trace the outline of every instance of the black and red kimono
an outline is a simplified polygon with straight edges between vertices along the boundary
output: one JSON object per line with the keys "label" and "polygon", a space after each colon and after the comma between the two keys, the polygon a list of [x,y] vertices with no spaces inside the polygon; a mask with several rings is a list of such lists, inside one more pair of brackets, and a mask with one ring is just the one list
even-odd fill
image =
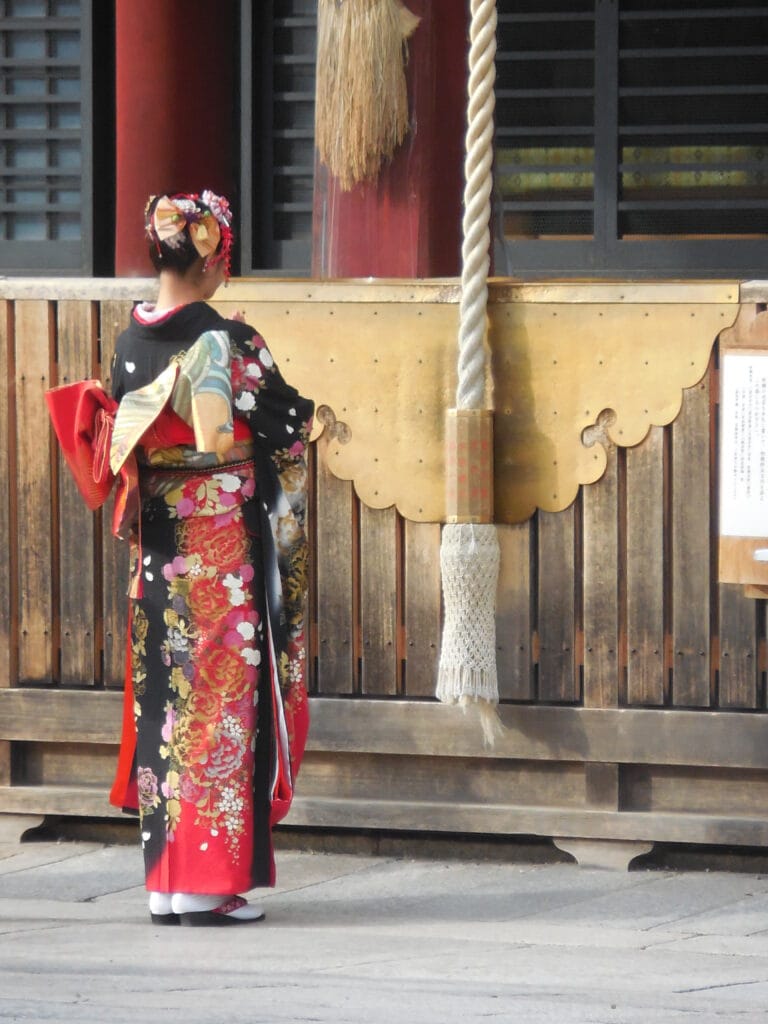
{"label": "black and red kimono", "polygon": [[137,493],[118,500],[129,523],[132,558],[126,709],[119,767],[110,800],[120,807],[138,810],[149,891],[232,894],[275,882],[270,826],[287,813],[308,730],[303,612],[307,550],[303,527],[306,492],[305,456],[314,405],[283,380],[260,334],[242,322],[225,319],[204,302],[194,302],[159,315],[149,306],[139,306],[116,346],[111,386],[116,409],[109,460],[114,474],[138,482]]}

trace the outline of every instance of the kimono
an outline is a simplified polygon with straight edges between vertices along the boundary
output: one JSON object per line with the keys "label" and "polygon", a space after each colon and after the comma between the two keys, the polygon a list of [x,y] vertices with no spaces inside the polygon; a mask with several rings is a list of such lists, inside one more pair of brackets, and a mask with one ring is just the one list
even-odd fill
{"label": "kimono", "polygon": [[139,484],[137,501],[123,500],[123,517],[131,520],[130,630],[126,658],[126,699],[120,760],[111,802],[139,813],[147,890],[162,892],[236,893],[275,882],[271,826],[288,811],[308,729],[303,620],[307,550],[303,529],[306,491],[305,455],[314,405],[283,380],[262,337],[247,324],[223,318],[204,302],[194,302],[157,317],[150,307],[137,307],[129,327],[117,340],[112,376],[112,397],[117,404],[109,460],[116,475],[132,464]]}

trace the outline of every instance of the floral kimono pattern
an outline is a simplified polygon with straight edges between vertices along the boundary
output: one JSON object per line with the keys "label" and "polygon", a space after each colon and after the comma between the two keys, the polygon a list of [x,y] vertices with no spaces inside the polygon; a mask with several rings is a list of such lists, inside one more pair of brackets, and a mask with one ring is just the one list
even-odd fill
{"label": "floral kimono pattern", "polygon": [[[138,809],[148,888],[157,891],[233,893],[275,881],[270,826],[287,812],[307,733],[303,607],[306,578],[306,546],[303,530],[306,472],[304,459],[313,405],[284,382],[262,338],[244,324],[224,320],[203,303],[195,303],[150,326],[135,320],[117,343],[112,392],[127,415],[116,420],[114,445],[134,451],[139,464],[141,515],[134,535],[128,688],[133,721],[124,732],[123,765],[131,751],[131,777],[112,791],[115,802]],[[233,435],[221,448],[201,412],[214,390],[218,419]],[[167,385],[156,408],[151,407],[152,384],[175,364],[179,367],[169,393]],[[216,353],[214,387],[206,387],[211,378],[205,353]]]}

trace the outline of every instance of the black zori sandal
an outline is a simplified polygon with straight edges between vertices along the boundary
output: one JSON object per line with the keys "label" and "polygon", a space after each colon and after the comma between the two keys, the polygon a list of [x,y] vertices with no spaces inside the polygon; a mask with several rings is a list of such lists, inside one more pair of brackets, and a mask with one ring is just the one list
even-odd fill
{"label": "black zori sandal", "polygon": [[189,912],[179,914],[180,924],[184,926],[222,926],[240,924],[253,923],[264,920],[265,914],[262,908],[248,903],[246,899],[240,896],[232,896],[213,910]]}
{"label": "black zori sandal", "polygon": [[180,915],[172,912],[168,913],[151,913],[150,915],[152,923],[158,925],[180,925]]}

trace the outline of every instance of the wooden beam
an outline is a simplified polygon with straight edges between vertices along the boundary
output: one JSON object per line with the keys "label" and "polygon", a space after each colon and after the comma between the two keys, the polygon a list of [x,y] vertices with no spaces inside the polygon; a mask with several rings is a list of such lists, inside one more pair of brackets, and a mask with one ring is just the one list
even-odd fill
{"label": "wooden beam", "polygon": [[[664,765],[768,770],[768,717],[734,712],[702,712],[667,709],[589,709],[569,707],[502,706],[499,711],[506,731],[489,750],[484,747],[481,727],[474,715],[431,701],[312,698],[310,702],[311,725],[308,747],[310,751],[469,758]],[[0,692],[0,740],[108,744],[118,743],[122,694],[13,687]]]}
{"label": "wooden beam", "polygon": [[[485,834],[526,835],[758,846],[768,846],[768,819],[701,814],[629,813],[564,809],[543,809],[531,807],[430,802],[379,801],[323,798],[298,796],[284,824],[296,826],[358,829],[362,828]],[[0,814],[54,814],[109,818],[123,817],[122,812],[108,804],[106,789],[95,787],[17,786],[0,789]]]}
{"label": "wooden beam", "polygon": [[369,828],[516,835],[528,835],[733,845],[768,846],[768,819],[729,817],[718,815],[595,811],[503,805],[462,804],[450,802],[427,802],[381,801],[296,797],[285,824],[318,827]]}
{"label": "wooden beam", "polygon": [[29,786],[0,787],[0,813],[32,815],[58,815],[99,818],[110,817],[124,817],[124,812],[110,805],[108,801],[109,787],[43,786]]}

